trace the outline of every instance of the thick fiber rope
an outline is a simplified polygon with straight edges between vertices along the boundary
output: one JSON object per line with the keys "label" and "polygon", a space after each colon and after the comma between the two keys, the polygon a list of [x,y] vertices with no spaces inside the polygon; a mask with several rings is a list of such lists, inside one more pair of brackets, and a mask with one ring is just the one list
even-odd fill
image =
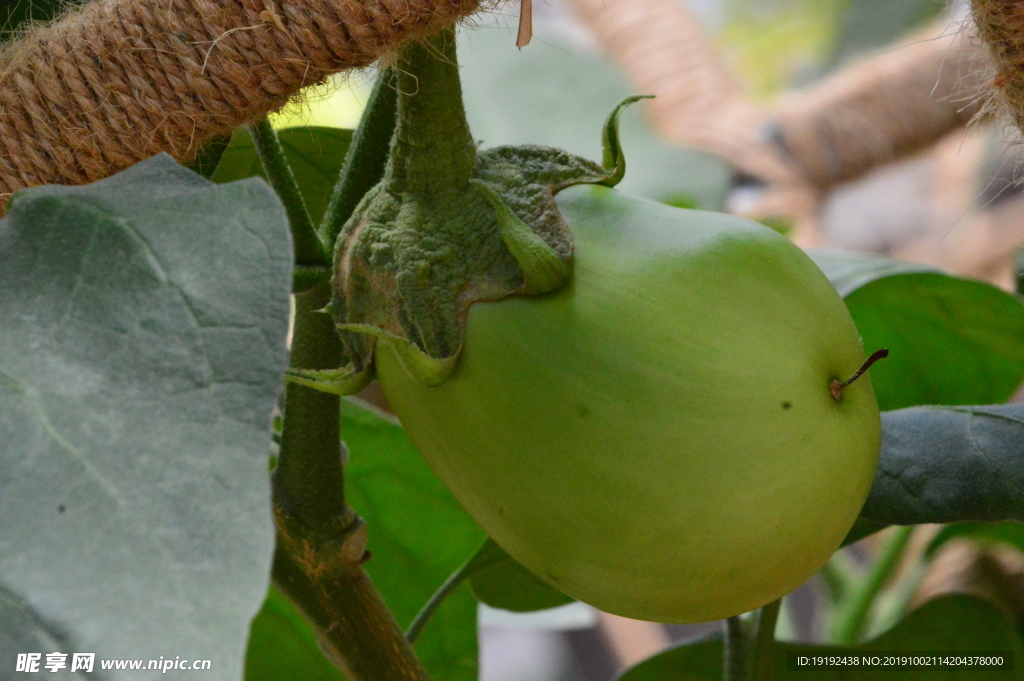
{"label": "thick fiber rope", "polygon": [[979,36],[985,44],[991,57],[992,65],[989,70],[990,86],[995,92],[993,103],[996,108],[1002,109],[1020,130],[1024,131],[1024,3],[1019,0],[972,0],[972,11],[977,27]]}
{"label": "thick fiber rope", "polygon": [[843,182],[856,178],[873,169],[930,147],[951,132],[962,127],[980,112],[984,58],[973,35],[945,25],[936,25],[910,42],[845,68],[823,82],[786,100],[773,114],[772,137],[802,171],[807,181],[823,192]]}
{"label": "thick fiber rope", "polygon": [[136,0],[95,0],[54,23],[33,29],[0,53],[0,196],[37,184],[82,184],[100,179],[162,151],[182,161],[190,160],[205,141],[280,108],[302,87],[320,82],[333,72],[367,65],[405,40],[434,32],[479,8],[479,0]]}

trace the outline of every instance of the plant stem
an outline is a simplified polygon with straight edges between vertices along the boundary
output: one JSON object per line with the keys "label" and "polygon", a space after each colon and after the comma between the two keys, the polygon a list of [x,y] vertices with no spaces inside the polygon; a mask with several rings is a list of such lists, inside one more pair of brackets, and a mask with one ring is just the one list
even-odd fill
{"label": "plant stem", "polygon": [[[297,606],[311,623],[325,653],[352,681],[427,681],[428,675],[361,565],[367,557],[365,524],[346,504],[344,492],[343,449],[339,433],[339,397],[291,383],[286,386],[283,430],[278,464],[272,476],[274,512],[278,533],[273,569],[274,582]],[[323,284],[297,297],[290,367],[304,369],[334,368],[341,364],[342,348],[330,316],[318,312],[330,298],[329,285]]]}
{"label": "plant stem", "polygon": [[511,560],[509,556],[492,540],[488,538],[472,557],[452,574],[431,597],[416,616],[406,632],[406,636],[410,642],[414,642],[442,602],[460,585],[475,574],[504,560]]}
{"label": "plant stem", "polygon": [[866,627],[869,612],[876,596],[898,563],[914,530],[914,526],[904,526],[896,529],[891,538],[881,551],[865,579],[850,595],[836,615],[836,624],[833,630],[833,641],[842,645],[852,645],[858,642]]}
{"label": "plant stem", "polygon": [[751,657],[751,681],[768,681],[774,676],[775,660],[775,631],[781,606],[782,600],[778,599],[762,608],[757,619],[757,630]]}
{"label": "plant stem", "polygon": [[391,69],[383,69],[378,77],[351,142],[337,183],[334,188],[319,231],[322,242],[331,248],[362,197],[383,178],[396,123],[397,101],[397,87]]}
{"label": "plant stem", "polygon": [[470,560],[453,573],[449,577],[429,599],[417,614],[405,633],[406,637],[410,643],[415,643],[423,629],[433,616],[437,609],[450,594],[479,570],[471,564],[474,562]]}
{"label": "plant stem", "polygon": [[725,623],[724,670],[724,681],[749,681],[749,642],[748,630],[751,624],[745,621],[739,616],[728,617]]}
{"label": "plant stem", "polygon": [[296,265],[301,268],[326,268],[329,262],[327,255],[314,227],[307,208],[276,132],[267,119],[262,119],[248,128],[258,154],[270,183],[284,204],[291,228]]}
{"label": "plant stem", "polygon": [[[429,681],[428,675],[364,570],[356,564],[352,565],[347,559],[329,560],[328,550],[340,545],[327,543],[314,547],[307,542],[297,546],[285,540],[275,554],[273,573],[275,585],[295,603],[312,625],[324,653],[345,675],[349,681]],[[300,560],[295,550],[312,548],[312,552]],[[317,571],[315,575],[307,571],[309,566],[315,564]]]}
{"label": "plant stem", "polygon": [[[285,388],[285,402],[280,455],[274,474],[275,503],[282,505],[290,515],[312,530],[322,534],[329,535],[352,524],[355,515],[346,505],[344,492],[343,447],[340,438],[340,397],[288,382]],[[343,351],[331,317],[317,312],[330,301],[329,285],[322,284],[315,289],[295,296],[295,317],[289,367],[303,369],[330,369],[343,365]]]}
{"label": "plant stem", "polygon": [[387,190],[394,194],[411,193],[425,199],[452,191],[464,191],[476,170],[476,147],[465,116],[456,53],[455,30],[450,28],[439,32],[425,42],[405,44],[402,51],[396,78],[399,92],[397,120],[385,177]]}

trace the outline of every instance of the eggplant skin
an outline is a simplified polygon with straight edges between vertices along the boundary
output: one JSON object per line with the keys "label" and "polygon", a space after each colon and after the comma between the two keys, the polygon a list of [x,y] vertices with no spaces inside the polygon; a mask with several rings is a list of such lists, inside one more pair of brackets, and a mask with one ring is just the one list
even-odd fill
{"label": "eggplant skin", "polygon": [[880,415],[868,375],[848,387],[838,403],[829,392],[830,381],[850,377],[865,359],[853,318],[825,276],[800,249],[765,226],[732,216],[676,208],[585,185],[561,192],[557,201],[576,239],[572,283],[552,294],[475,304],[469,310],[465,343],[454,375],[437,388],[417,384],[390,347],[381,342],[375,354],[376,370],[387,397],[418,450],[482,528],[520,563],[562,592],[605,611],[627,617],[670,623],[710,621],[756,609],[795,589],[825,563],[851,527],[869,492],[880,449]]}

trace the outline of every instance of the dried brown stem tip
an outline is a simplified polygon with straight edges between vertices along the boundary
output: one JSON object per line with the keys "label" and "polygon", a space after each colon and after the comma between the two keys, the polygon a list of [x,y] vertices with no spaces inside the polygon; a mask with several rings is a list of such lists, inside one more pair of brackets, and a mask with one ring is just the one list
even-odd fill
{"label": "dried brown stem tip", "polygon": [[833,379],[829,386],[830,391],[833,398],[837,402],[841,401],[843,392],[846,388],[858,379],[877,361],[886,358],[889,354],[889,350],[883,348],[873,353],[851,377],[845,381],[840,383],[837,379]]}
{"label": "dried brown stem tip", "polygon": [[0,53],[0,198],[24,187],[50,183],[80,184],[98,180],[163,150],[180,160],[190,160],[205,141],[281,108],[301,87],[321,82],[332,73],[369,64],[405,40],[433,33],[476,10],[481,0],[132,0],[95,0],[51,25],[36,28]]}
{"label": "dried brown stem tip", "polygon": [[532,0],[521,0],[521,4],[518,31],[516,45],[521,49],[530,43],[532,37],[533,30],[532,25]]}

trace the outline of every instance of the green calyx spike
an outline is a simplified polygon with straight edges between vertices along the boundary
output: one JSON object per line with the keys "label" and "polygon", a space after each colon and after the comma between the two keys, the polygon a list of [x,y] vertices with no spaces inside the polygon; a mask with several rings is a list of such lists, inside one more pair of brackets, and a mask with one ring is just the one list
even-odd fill
{"label": "green calyx spike", "polygon": [[555,205],[554,195],[569,186],[585,183],[615,185],[626,171],[617,129],[620,110],[639,98],[630,98],[615,108],[604,127],[605,166],[553,148],[535,146],[503,147],[478,152],[465,118],[456,59],[454,29],[446,29],[426,40],[404,44],[394,69],[397,98],[396,124],[383,179],[366,194],[341,230],[335,247],[330,310],[356,373],[371,367],[378,342],[391,346],[411,375],[427,386],[439,385],[453,372],[462,347],[467,310],[474,302],[498,300],[507,296],[543,294],[565,285],[571,275],[573,243],[569,227]]}
{"label": "green calyx spike", "polygon": [[473,179],[470,183],[477,188],[494,207],[502,239],[523,271],[524,284],[520,292],[526,295],[538,295],[560,288],[567,280],[570,274],[570,264],[561,258],[557,252],[524,222],[505,204],[500,195],[481,180]]}
{"label": "green calyx spike", "polygon": [[365,388],[373,379],[373,368],[367,367],[359,371],[350,365],[346,368],[331,370],[311,370],[291,369],[285,370],[285,379],[290,382],[334,395],[345,396],[356,394]]}
{"label": "green calyx spike", "polygon": [[430,387],[435,387],[443,383],[453,373],[458,356],[439,359],[433,358],[425,353],[413,343],[401,337],[397,336],[377,327],[366,325],[352,324],[350,325],[339,325],[339,329],[368,335],[389,345],[395,352],[404,368],[413,378]]}
{"label": "green calyx spike", "polygon": [[624,178],[626,170],[626,164],[620,141],[619,130],[619,120],[622,111],[630,105],[644,99],[653,99],[655,95],[635,95],[627,98],[617,105],[606,120],[602,130],[603,162],[603,167],[611,173],[609,177],[599,183],[605,186],[614,187]]}

